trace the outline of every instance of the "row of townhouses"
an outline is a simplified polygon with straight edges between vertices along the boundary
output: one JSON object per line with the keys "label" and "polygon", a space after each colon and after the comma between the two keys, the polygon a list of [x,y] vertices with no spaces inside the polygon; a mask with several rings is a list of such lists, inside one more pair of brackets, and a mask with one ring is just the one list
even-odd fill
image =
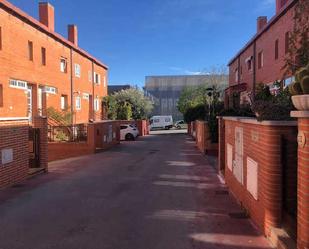
{"label": "row of townhouses", "polygon": [[0,117],[27,117],[31,120],[33,116],[44,115],[50,106],[60,112],[65,111],[73,114],[71,119],[73,123],[84,123],[90,120],[98,120],[102,118],[102,97],[107,96],[107,75],[108,67],[97,59],[83,50],[78,45],[78,34],[76,25],[68,25],[68,35],[67,39],[55,32],[54,8],[51,4],[44,2],[39,3],[39,22],[7,1],[0,0],[0,113]]}
{"label": "row of townhouses", "polygon": [[225,103],[229,103],[234,93],[240,93],[240,97],[242,102],[247,100],[248,93],[254,94],[255,86],[259,83],[263,83],[269,85],[272,89],[272,83],[278,80],[282,81],[286,85],[292,82],[291,75],[287,75],[283,68],[285,64],[285,59],[288,54],[289,48],[289,41],[294,22],[294,7],[297,1],[298,0],[276,0],[276,15],[269,21],[265,15],[257,18],[257,32],[252,39],[229,61],[229,87],[225,93]]}

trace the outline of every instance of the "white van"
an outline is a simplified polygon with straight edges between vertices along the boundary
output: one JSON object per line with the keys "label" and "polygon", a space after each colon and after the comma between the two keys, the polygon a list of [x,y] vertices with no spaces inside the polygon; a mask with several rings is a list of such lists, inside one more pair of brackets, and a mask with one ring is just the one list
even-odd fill
{"label": "white van", "polygon": [[154,116],[150,118],[150,127],[149,125],[150,130],[157,129],[165,129],[167,130],[173,127],[173,120],[172,116]]}

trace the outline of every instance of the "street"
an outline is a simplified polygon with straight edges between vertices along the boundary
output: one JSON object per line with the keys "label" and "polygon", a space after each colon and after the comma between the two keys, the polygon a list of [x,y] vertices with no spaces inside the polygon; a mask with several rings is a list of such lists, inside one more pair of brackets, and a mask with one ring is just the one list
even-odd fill
{"label": "street", "polygon": [[49,174],[38,176],[28,180],[24,183],[0,192],[0,249],[218,249],[261,249],[270,248],[266,239],[260,235],[229,194],[227,189],[216,175],[215,160],[202,155],[195,149],[195,144],[190,137],[184,134],[167,134],[144,137],[132,142],[125,142],[118,146],[103,153],[51,163]]}

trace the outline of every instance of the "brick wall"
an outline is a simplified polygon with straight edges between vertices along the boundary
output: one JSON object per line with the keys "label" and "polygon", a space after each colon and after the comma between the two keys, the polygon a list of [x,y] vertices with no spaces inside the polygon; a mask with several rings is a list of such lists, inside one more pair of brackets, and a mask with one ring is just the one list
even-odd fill
{"label": "brick wall", "polygon": [[102,150],[108,149],[120,143],[120,127],[119,122],[115,121],[101,121],[101,122],[88,123],[87,142],[52,142],[48,143],[48,161],[52,161],[92,154]]}
{"label": "brick wall", "polygon": [[77,157],[85,155],[92,154],[95,152],[94,148],[90,146],[87,142],[74,142],[70,143],[48,143],[48,160],[49,162],[68,158]]}
{"label": "brick wall", "polygon": [[[282,184],[283,180],[282,157],[282,137],[288,142],[294,141],[297,133],[297,128],[295,122],[258,122],[254,119],[250,119],[224,118],[225,126],[220,127],[224,129],[225,135],[225,180],[231,191],[235,197],[249,213],[253,220],[264,233],[268,236],[272,227],[280,227],[282,224],[283,188]],[[242,128],[243,134],[243,153],[238,153],[238,155],[244,154],[236,157],[236,131],[241,131]],[[238,158],[242,158],[243,166],[242,183],[236,178],[238,165],[235,161]],[[295,149],[285,151],[287,158],[296,158]],[[288,170],[296,166],[291,159],[285,162]],[[257,175],[251,173],[257,162]],[[257,183],[257,194],[252,190],[252,186],[256,186],[254,183]],[[295,193],[290,193],[290,197],[295,200]],[[232,148],[232,154],[228,153]],[[252,175],[247,178],[248,173]],[[251,187],[251,192],[248,191]]]}
{"label": "brick wall", "polygon": [[107,149],[114,146],[115,145],[120,143],[120,123],[117,121],[100,121],[102,122],[97,122],[93,124],[94,134],[94,140],[95,148],[98,149]]}
{"label": "brick wall", "polygon": [[9,149],[13,149],[13,161],[6,164],[2,164],[1,156],[0,159],[0,188],[6,187],[20,182],[24,180],[28,177],[29,161],[29,152],[28,133],[29,129],[28,120],[18,120],[12,121],[0,121],[0,156],[4,151],[2,150]]}

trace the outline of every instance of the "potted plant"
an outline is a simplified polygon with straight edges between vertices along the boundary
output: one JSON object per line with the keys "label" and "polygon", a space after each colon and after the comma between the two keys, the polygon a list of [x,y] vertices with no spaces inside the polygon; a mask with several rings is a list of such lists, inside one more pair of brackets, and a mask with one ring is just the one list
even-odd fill
{"label": "potted plant", "polygon": [[289,90],[292,96],[292,100],[293,104],[297,110],[303,111],[305,110],[309,110],[309,64],[305,67],[303,67],[298,70],[295,75],[295,82],[294,82],[289,86]]}

